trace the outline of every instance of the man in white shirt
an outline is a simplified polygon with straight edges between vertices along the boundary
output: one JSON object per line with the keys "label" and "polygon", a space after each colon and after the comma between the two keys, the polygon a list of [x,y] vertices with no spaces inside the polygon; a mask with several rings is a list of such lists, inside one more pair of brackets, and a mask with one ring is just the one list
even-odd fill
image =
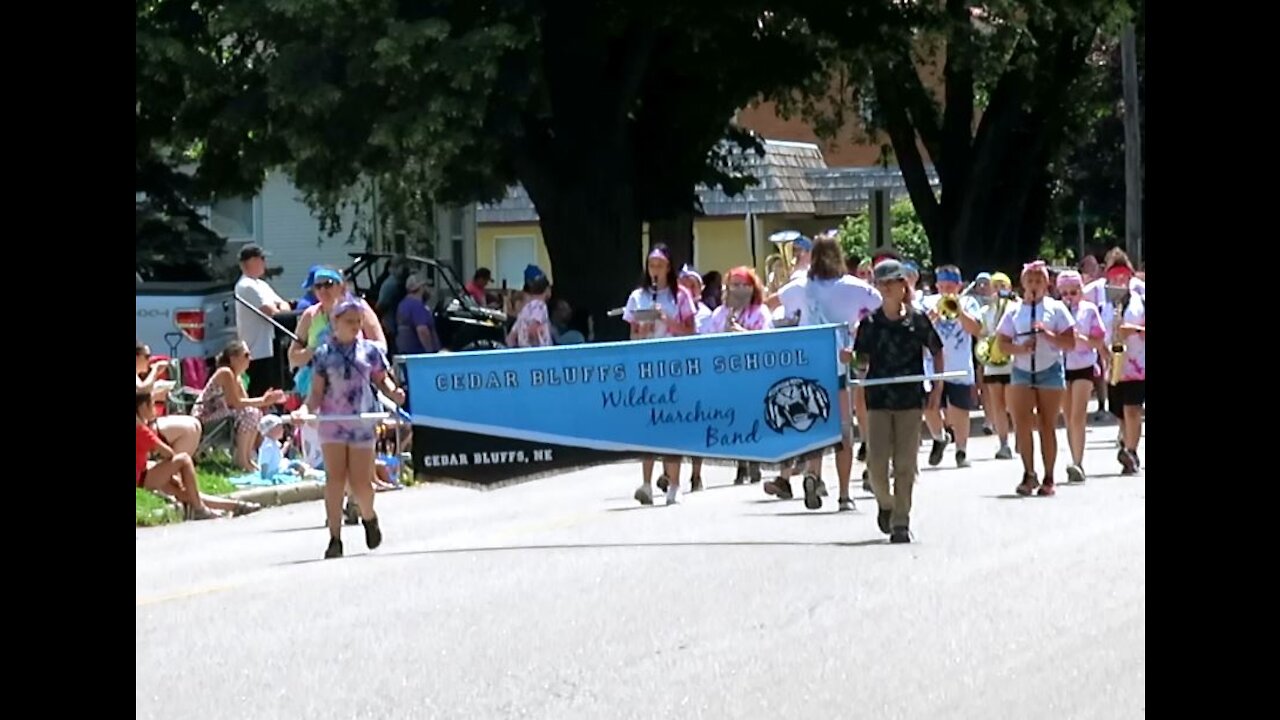
{"label": "man in white shirt", "polygon": [[[982,332],[982,309],[976,298],[961,294],[963,284],[960,269],[952,264],[936,268],[935,276],[939,294],[923,297],[922,306],[943,344],[944,372],[962,371],[967,374],[963,380],[948,380],[943,382],[942,408],[925,411],[925,420],[933,437],[933,445],[928,459],[931,466],[936,466],[941,462],[947,443],[944,424],[943,407],[946,414],[945,424],[951,427],[955,435],[957,467],[968,467],[967,450],[970,423],[969,416],[975,405],[974,385],[976,380],[973,353],[973,338]],[[955,301],[954,314],[940,307],[944,297]]]}
{"label": "man in white shirt", "polygon": [[[251,361],[248,371],[250,381],[248,391],[251,397],[261,396],[269,390],[282,387],[282,365],[276,357],[275,328],[271,323],[237,302],[235,311],[238,338],[248,346]],[[249,244],[240,249],[239,262],[243,274],[235,285],[235,294],[270,318],[293,309],[263,278],[266,271],[266,254],[259,245]]]}

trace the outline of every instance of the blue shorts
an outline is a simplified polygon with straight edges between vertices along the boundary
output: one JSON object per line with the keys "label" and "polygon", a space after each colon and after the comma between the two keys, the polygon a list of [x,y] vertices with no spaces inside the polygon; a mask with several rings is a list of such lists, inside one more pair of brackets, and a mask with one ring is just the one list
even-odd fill
{"label": "blue shorts", "polygon": [[1047,368],[1037,370],[1035,373],[1015,367],[1012,368],[1011,385],[1016,386],[1026,386],[1045,389],[1057,389],[1061,390],[1066,388],[1065,370],[1063,365],[1060,361]]}

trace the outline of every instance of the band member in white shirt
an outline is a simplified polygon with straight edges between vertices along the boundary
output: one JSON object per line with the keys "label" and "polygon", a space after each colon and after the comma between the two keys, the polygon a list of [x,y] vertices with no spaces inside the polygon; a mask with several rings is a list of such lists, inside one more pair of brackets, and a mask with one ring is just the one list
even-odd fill
{"label": "band member in white shirt", "polygon": [[[1074,319],[1065,305],[1049,295],[1049,278],[1047,264],[1038,260],[1024,265],[1021,277],[1022,303],[1017,309],[1005,315],[998,330],[998,341],[1003,352],[1014,356],[1008,399],[1013,412],[1017,446],[1024,468],[1022,480],[1016,488],[1017,494],[1026,496],[1036,492],[1042,496],[1053,496],[1056,491],[1053,471],[1057,453],[1056,426],[1066,386],[1063,353],[1075,345]],[[1044,484],[1040,483],[1034,469],[1035,444],[1032,431],[1037,429],[1040,438],[1044,471]]]}
{"label": "band member in white shirt", "polygon": [[[842,354],[852,347],[852,328],[881,306],[881,295],[874,287],[845,273],[843,254],[837,238],[828,232],[814,241],[811,266],[807,275],[787,284],[779,292],[787,317],[799,315],[801,326],[837,324],[845,328],[841,342]],[[843,439],[836,452],[836,464],[839,486],[839,511],[846,511],[855,509],[848,489],[854,454],[852,439],[852,410],[848,391],[848,361],[843,358],[839,360],[840,415],[842,423]],[[822,454],[818,452],[809,458],[804,480],[805,506],[811,510],[819,509],[827,492],[820,475]],[[792,495],[790,481],[781,479],[764,485],[765,492],[788,500]]]}
{"label": "band member in white shirt", "polygon": [[1083,467],[1088,405],[1093,389],[1098,362],[1098,352],[1105,349],[1105,329],[1097,306],[1085,299],[1081,274],[1072,269],[1057,275],[1056,284],[1060,297],[1074,317],[1076,341],[1065,357],[1067,389],[1065,415],[1072,463],[1066,468],[1069,482],[1084,482],[1086,477]]}
{"label": "band member in white shirt", "polygon": [[936,284],[940,293],[923,298],[923,307],[942,342],[945,372],[961,371],[967,373],[966,379],[944,381],[940,409],[925,411],[925,419],[933,438],[933,446],[927,462],[933,467],[941,462],[947,444],[942,407],[946,409],[946,425],[951,427],[955,435],[957,467],[968,467],[967,442],[969,435],[969,414],[974,408],[974,384],[976,380],[973,353],[973,337],[981,333],[981,309],[975,297],[960,294],[963,284],[960,269],[953,265],[944,265],[935,270]]}

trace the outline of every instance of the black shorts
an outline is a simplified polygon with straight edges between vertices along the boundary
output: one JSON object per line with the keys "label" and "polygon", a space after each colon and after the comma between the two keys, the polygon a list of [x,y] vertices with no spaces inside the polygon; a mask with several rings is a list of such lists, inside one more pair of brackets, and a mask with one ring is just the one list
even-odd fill
{"label": "black shorts", "polygon": [[1006,385],[1010,384],[1011,378],[1011,373],[1004,373],[1000,374],[987,374],[983,376],[983,380],[984,384],[995,384]]}
{"label": "black shorts", "polygon": [[975,404],[972,392],[974,386],[947,382],[943,382],[943,389],[941,399],[941,408],[954,407],[962,410],[973,411]]}
{"label": "black shorts", "polygon": [[1119,418],[1123,418],[1123,407],[1128,406],[1135,406],[1142,407],[1145,403],[1145,380],[1135,380],[1122,382],[1112,386],[1108,386],[1108,408],[1112,414]]}
{"label": "black shorts", "polygon": [[250,397],[262,397],[270,388],[283,389],[283,377],[282,358],[273,356],[256,360],[252,360],[248,368],[249,382],[247,393]]}
{"label": "black shorts", "polygon": [[1068,386],[1075,381],[1082,380],[1092,383],[1095,376],[1095,368],[1091,366],[1090,367],[1075,369],[1066,371],[1065,378]]}

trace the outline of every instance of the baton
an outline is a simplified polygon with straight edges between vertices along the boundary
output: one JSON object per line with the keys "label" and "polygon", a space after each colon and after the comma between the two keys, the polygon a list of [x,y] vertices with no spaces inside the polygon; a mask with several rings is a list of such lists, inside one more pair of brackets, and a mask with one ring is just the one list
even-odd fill
{"label": "baton", "polygon": [[238,295],[233,293],[233,297],[242,305],[253,312],[260,318],[268,322],[281,332],[300,344],[306,345],[295,333],[286,328],[270,316],[261,311],[261,309],[255,306]]}
{"label": "baton", "polygon": [[872,379],[858,379],[851,381],[849,385],[856,385],[864,387],[873,386],[930,381],[940,381],[964,379],[968,377],[968,371],[959,370],[935,374],[924,374]]}

